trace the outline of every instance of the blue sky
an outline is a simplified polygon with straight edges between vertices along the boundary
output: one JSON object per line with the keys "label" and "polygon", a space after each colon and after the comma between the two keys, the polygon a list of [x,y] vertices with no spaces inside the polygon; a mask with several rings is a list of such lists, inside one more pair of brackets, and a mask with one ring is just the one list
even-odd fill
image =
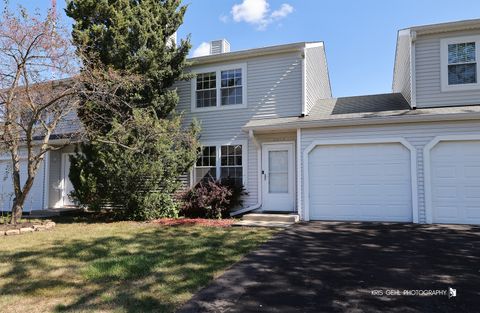
{"label": "blue sky", "polygon": [[[323,0],[183,0],[189,5],[184,24],[179,31],[179,38],[191,34],[193,47],[192,52],[203,43],[216,39],[225,38],[230,42],[232,50],[237,50],[302,41],[325,41],[326,50],[332,88],[334,96],[343,96],[369,94],[390,92],[397,30],[411,26],[474,18],[480,18],[480,1],[470,0],[400,0],[395,1],[383,0],[333,0],[329,1]],[[12,5],[21,4],[30,9],[37,7],[45,11],[50,5],[50,0],[10,0]],[[57,0],[60,14],[64,14],[62,9],[65,5],[63,0]]]}

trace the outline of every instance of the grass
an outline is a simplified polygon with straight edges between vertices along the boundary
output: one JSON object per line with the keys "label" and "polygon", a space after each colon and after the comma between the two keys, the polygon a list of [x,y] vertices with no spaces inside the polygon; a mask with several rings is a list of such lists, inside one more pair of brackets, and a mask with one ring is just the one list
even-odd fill
{"label": "grass", "polygon": [[247,253],[272,236],[273,231],[265,229],[229,228],[220,228],[193,226],[179,226],[173,227],[131,222],[95,223],[74,222],[70,223],[57,223],[55,230],[12,237],[0,238],[0,312],[172,312],[188,300],[191,296]]}

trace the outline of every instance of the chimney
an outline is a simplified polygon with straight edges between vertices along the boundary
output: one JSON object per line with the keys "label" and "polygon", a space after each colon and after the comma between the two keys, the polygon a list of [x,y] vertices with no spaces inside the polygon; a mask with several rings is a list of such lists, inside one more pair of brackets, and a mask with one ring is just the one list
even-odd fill
{"label": "chimney", "polygon": [[170,36],[167,42],[167,47],[171,47],[173,45],[174,47],[177,46],[177,32],[176,32]]}
{"label": "chimney", "polygon": [[230,43],[225,39],[220,39],[222,40],[217,40],[211,41],[210,48],[210,54],[213,55],[217,54],[226,53],[230,52]]}

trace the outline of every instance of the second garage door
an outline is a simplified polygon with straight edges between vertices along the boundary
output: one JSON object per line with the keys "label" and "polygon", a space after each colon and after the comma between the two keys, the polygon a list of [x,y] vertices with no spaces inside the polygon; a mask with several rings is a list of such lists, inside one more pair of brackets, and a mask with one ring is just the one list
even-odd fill
{"label": "second garage door", "polygon": [[476,224],[480,224],[480,141],[447,141],[440,142],[430,150],[431,195],[432,223]]}
{"label": "second garage door", "polygon": [[400,143],[378,143],[380,144],[322,145],[316,146],[309,154],[308,158],[309,210],[310,220],[316,220],[381,221],[395,221],[408,222],[412,221],[412,207],[411,162],[410,150]]}

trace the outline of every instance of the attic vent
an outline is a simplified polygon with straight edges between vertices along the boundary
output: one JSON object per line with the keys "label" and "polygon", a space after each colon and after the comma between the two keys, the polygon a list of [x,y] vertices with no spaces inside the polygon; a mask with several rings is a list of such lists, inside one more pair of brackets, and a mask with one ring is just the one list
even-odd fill
{"label": "attic vent", "polygon": [[226,39],[222,39],[220,40],[215,40],[211,42],[210,49],[210,54],[212,55],[217,54],[226,53],[230,52],[230,44]]}

